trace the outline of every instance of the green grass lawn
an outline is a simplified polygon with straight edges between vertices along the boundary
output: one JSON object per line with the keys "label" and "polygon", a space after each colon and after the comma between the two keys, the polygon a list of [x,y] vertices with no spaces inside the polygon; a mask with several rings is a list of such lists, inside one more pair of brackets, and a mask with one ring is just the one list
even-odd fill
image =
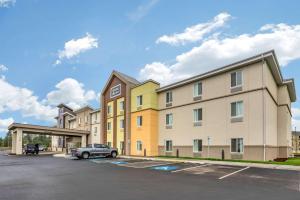
{"label": "green grass lawn", "polygon": [[[284,162],[268,161],[261,161],[243,160],[229,160],[231,159],[223,160],[224,161],[235,162],[252,163],[270,164],[287,165],[289,165],[300,166],[300,158],[290,158]],[[159,158],[170,158],[175,159],[173,158],[180,160],[207,160],[218,161],[222,161],[221,159],[209,158],[202,158],[184,157],[177,158],[174,156],[159,156]]]}

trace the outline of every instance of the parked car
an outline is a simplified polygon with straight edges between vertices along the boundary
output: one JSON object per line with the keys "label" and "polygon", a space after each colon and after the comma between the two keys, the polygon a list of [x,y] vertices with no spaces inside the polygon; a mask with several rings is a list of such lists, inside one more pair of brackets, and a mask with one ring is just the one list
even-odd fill
{"label": "parked car", "polygon": [[39,151],[46,151],[46,147],[42,145],[39,145]]}
{"label": "parked car", "polygon": [[103,144],[90,144],[86,147],[78,148],[72,150],[72,156],[81,159],[87,159],[92,156],[103,156],[116,158],[118,154],[118,150],[116,148],[112,148],[107,145]]}
{"label": "parked car", "polygon": [[29,154],[35,154],[36,153],[36,149],[34,144],[27,144],[24,149],[26,155]]}

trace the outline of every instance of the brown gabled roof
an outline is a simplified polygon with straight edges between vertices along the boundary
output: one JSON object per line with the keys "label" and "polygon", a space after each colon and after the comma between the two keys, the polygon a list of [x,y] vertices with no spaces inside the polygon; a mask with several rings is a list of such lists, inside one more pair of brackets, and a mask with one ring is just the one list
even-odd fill
{"label": "brown gabled roof", "polygon": [[140,84],[140,82],[134,78],[125,74],[114,70],[113,72],[120,75],[122,77],[128,81],[126,82],[129,82],[135,84]]}

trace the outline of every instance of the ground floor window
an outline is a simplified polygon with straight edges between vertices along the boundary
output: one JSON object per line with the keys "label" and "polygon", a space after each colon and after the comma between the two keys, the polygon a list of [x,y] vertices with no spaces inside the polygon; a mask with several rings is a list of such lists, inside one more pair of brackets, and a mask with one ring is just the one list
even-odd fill
{"label": "ground floor window", "polygon": [[138,151],[142,151],[142,142],[141,141],[137,141],[137,146],[136,144],[137,150]]}
{"label": "ground floor window", "polygon": [[167,152],[171,152],[172,150],[172,140],[166,140],[165,145],[166,150]]}
{"label": "ground floor window", "polygon": [[234,153],[243,153],[243,138],[232,138],[231,141],[231,152]]}
{"label": "ground floor window", "polygon": [[111,142],[107,142],[107,145],[110,147],[112,147]]}
{"label": "ground floor window", "polygon": [[202,150],[202,140],[198,139],[194,139],[196,140],[193,140],[193,152],[201,152]]}

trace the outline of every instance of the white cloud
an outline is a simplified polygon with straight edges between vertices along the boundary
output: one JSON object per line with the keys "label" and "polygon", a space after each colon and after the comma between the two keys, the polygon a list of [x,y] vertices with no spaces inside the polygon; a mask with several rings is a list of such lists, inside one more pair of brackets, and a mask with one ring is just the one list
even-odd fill
{"label": "white cloud", "polygon": [[91,90],[86,91],[83,84],[74,79],[70,78],[66,78],[60,82],[55,86],[57,90],[52,91],[47,94],[47,98],[42,101],[46,104],[50,105],[55,106],[61,103],[64,103],[69,106],[75,109],[77,109],[89,103],[87,101],[96,100],[97,96],[95,92]]}
{"label": "white cloud", "polygon": [[294,118],[295,118],[299,117],[300,119],[300,109],[298,108],[292,108],[292,114]]}
{"label": "white cloud", "polygon": [[296,127],[297,132],[298,131],[300,131],[300,119],[298,119],[292,118],[292,130],[294,131]]}
{"label": "white cloud", "polygon": [[186,28],[183,33],[177,33],[170,35],[164,35],[160,37],[156,40],[156,43],[166,43],[172,45],[183,45],[190,42],[194,42],[201,41],[205,35],[214,31],[219,28],[223,27],[230,18],[231,20],[231,15],[225,12],[223,12],[214,17],[214,19],[208,22],[204,23],[200,23],[196,25],[189,27]]}
{"label": "white cloud", "polygon": [[159,1],[160,0],[149,0],[146,4],[142,4],[137,7],[137,9],[132,12],[128,13],[127,16],[129,19],[135,22],[137,22],[147,15],[150,11]]}
{"label": "white cloud", "polygon": [[0,132],[8,131],[7,130],[8,126],[14,122],[14,119],[10,117],[11,118],[4,119],[0,119]]}
{"label": "white cloud", "polygon": [[0,113],[2,113],[8,111],[20,111],[24,117],[35,117],[36,119],[48,121],[54,121],[53,117],[57,114],[56,109],[49,106],[46,106],[42,104],[38,101],[38,97],[34,95],[32,91],[26,88],[23,88],[17,87],[9,83],[5,80],[4,79],[0,79],[0,93],[6,95],[0,95]]}
{"label": "white cloud", "polygon": [[[163,79],[162,84],[167,84],[197,74],[203,73],[216,68],[263,52],[268,50],[275,49],[279,61],[282,66],[285,66],[289,63],[300,58],[300,25],[274,24],[269,24],[262,27],[254,34],[243,34],[231,37],[223,37],[217,36],[206,40],[199,45],[184,53],[177,56],[174,64],[164,64],[160,62],[155,62],[145,65],[140,71],[140,79],[146,79],[151,78],[158,81]],[[165,72],[162,76],[161,71]]]}
{"label": "white cloud", "polygon": [[0,0],[0,8],[3,7],[7,8],[11,6],[15,6],[14,5],[16,2],[16,0]]}
{"label": "white cloud", "polygon": [[0,65],[0,72],[4,72],[8,70],[8,69],[5,65],[1,64]]}
{"label": "white cloud", "polygon": [[86,32],[86,36],[78,39],[73,39],[69,41],[66,42],[64,46],[64,50],[58,52],[58,58],[55,62],[55,65],[57,65],[61,64],[62,60],[65,59],[70,59],[82,53],[94,48],[98,48],[98,39],[92,36],[91,34],[87,33]]}

